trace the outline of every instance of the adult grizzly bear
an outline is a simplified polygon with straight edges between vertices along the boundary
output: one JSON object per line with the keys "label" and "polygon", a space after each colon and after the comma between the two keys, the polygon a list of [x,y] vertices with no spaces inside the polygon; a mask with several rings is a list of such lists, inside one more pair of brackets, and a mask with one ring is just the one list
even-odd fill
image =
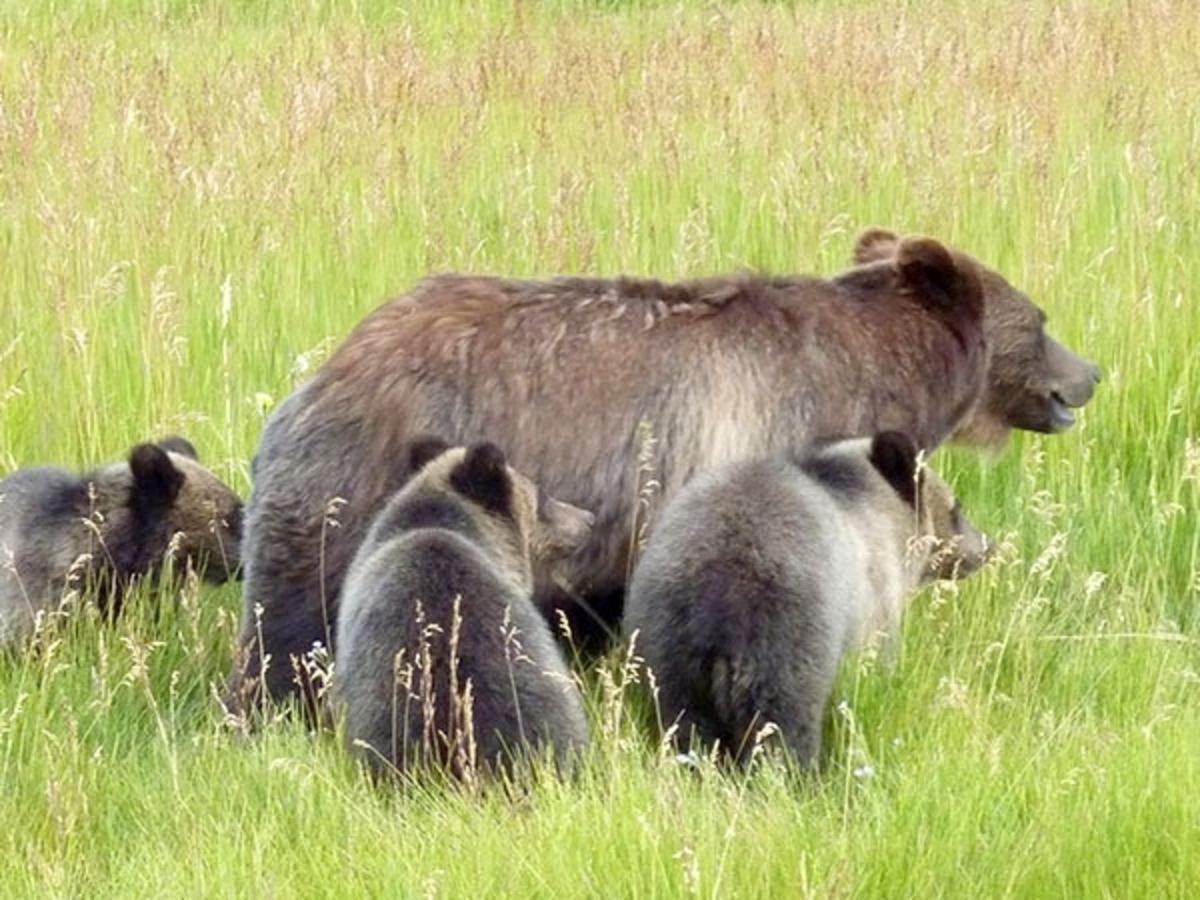
{"label": "adult grizzly bear", "polygon": [[[1006,426],[1052,431],[1069,425],[1069,408],[1088,400],[1098,371],[1045,336],[1041,312],[998,275],[940,244],[872,229],[859,238],[856,266],[836,278],[736,276],[669,284],[648,280],[571,278],[540,282],[454,276],[434,277],[368,315],[318,373],[277,408],[264,432],[255,463],[244,550],[245,582],[241,656],[231,677],[232,702],[287,697],[298,684],[296,659],[317,641],[330,642],[342,577],[375,511],[397,485],[389,461],[413,434],[438,433],[459,444],[492,438],[513,463],[550,494],[597,514],[592,537],[564,566],[566,584],[539,587],[538,604],[570,611],[577,636],[588,625],[617,623],[644,478],[655,478],[662,501],[696,471],[740,458],[793,451],[814,438],[863,436],[884,430],[907,431],[924,449],[935,447],[962,427],[978,406],[976,433],[995,443]],[[643,439],[642,421],[654,432],[652,446]],[[981,337],[980,302],[986,309]]]}

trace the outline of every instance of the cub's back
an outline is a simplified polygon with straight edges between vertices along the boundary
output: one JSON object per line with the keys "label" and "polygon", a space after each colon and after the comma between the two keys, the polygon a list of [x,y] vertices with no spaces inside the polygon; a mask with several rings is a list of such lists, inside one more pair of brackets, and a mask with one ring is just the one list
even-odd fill
{"label": "cub's back", "polygon": [[402,652],[410,665],[431,627],[448,637],[453,627],[456,602],[464,627],[459,626],[460,639],[470,643],[477,635],[499,630],[506,606],[519,608],[522,597],[515,587],[497,575],[491,562],[473,543],[450,530],[431,528],[402,533],[378,544],[350,570],[343,595],[338,627],[338,657],[354,663],[339,667],[339,688],[352,710],[363,708],[355,702],[376,694],[380,679],[393,680],[397,654]]}
{"label": "cub's back", "polygon": [[694,738],[718,744],[740,759],[765,721],[779,724],[798,759],[811,759],[820,738],[810,723],[813,709],[819,708],[854,624],[845,599],[862,594],[865,551],[841,504],[818,479],[786,460],[759,460],[725,467],[691,481],[666,509],[633,576],[626,617],[626,633],[638,632],[634,645],[653,673],[658,687],[659,713],[664,724],[677,726],[676,739],[682,749]]}
{"label": "cub's back", "polygon": [[[494,763],[523,743],[553,742],[561,753],[586,743],[589,729],[575,692],[564,693],[569,676],[553,639],[531,600],[479,546],[453,531],[425,527],[384,540],[353,566],[342,594],[344,606],[339,621],[337,690],[346,709],[347,735],[386,755],[389,747],[394,765],[403,770],[427,751],[414,748],[426,734],[456,735],[461,727],[453,719],[469,682],[473,739],[480,762]],[[378,769],[383,767],[381,757],[369,752],[364,757]]]}
{"label": "cub's back", "polygon": [[[666,610],[663,597],[674,597],[680,608],[696,605],[702,597],[707,613],[729,616],[726,628],[740,632],[747,622],[759,622],[793,604],[799,594],[818,602],[826,593],[847,589],[843,582],[862,570],[866,552],[844,511],[823,486],[788,461],[771,459],[743,462],[697,476],[668,504],[655,528],[633,578],[627,610],[628,627],[659,626],[687,630],[696,620],[655,622]],[[707,631],[711,622],[697,623]]]}
{"label": "cub's back", "polygon": [[87,513],[86,488],[81,479],[62,470],[50,467],[36,467],[16,471],[0,481],[0,645],[25,634],[32,625],[34,613],[47,605],[47,588],[64,574],[81,554],[89,550],[90,534],[83,520]]}
{"label": "cub's back", "polygon": [[17,539],[24,539],[31,535],[60,530],[63,526],[72,524],[82,515],[86,514],[86,485],[79,477],[53,467],[35,467],[15,471],[0,481],[0,541],[15,551]]}

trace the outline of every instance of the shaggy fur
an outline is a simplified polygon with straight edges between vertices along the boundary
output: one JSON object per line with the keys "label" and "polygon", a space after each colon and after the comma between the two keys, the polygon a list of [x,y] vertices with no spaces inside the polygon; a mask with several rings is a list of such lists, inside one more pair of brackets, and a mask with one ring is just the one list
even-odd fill
{"label": "shaggy fur", "polygon": [[[985,331],[991,345],[991,361],[988,374],[988,389],[975,413],[953,436],[958,442],[1002,448],[1012,428],[1052,434],[1070,428],[1076,419],[1072,410],[1087,404],[1102,376],[1099,367],[1073,353],[1045,333],[1046,315],[1003,278],[965,254],[953,251],[954,259],[964,265],[973,265],[979,273],[985,296]],[[854,256],[863,265],[892,259],[903,242],[895,233],[874,228],[861,235]]]}
{"label": "shaggy fur", "polygon": [[430,446],[424,442],[414,447],[412,468],[420,470],[378,516],[350,568],[339,609],[335,693],[346,717],[346,735],[352,750],[378,774],[407,771],[417,765],[434,765],[462,778],[509,765],[516,757],[551,746],[560,765],[588,742],[588,729],[581,699],[546,623],[532,604],[532,555],[546,565],[583,542],[592,522],[589,514],[546,497],[527,479],[507,467],[502,453],[492,444],[446,450],[429,460]]}
{"label": "shaggy fur", "polygon": [[[577,639],[617,623],[639,515],[652,526],[656,504],[639,514],[639,487],[653,479],[659,499],[667,499],[696,471],[740,459],[797,450],[813,439],[871,434],[882,429],[903,429],[930,449],[963,426],[981,398],[987,411],[1010,403],[1011,382],[990,377],[1017,365],[1030,385],[1048,378],[1034,349],[1045,339],[1035,307],[997,276],[936,242],[872,231],[858,249],[865,262],[834,279],[727,276],[669,285],[650,280],[569,278],[540,282],[452,276],[434,278],[368,316],[316,376],[279,406],[265,429],[256,462],[245,553],[247,564],[241,659],[231,678],[232,701],[287,696],[296,687],[290,658],[301,656],[329,632],[345,570],[372,517],[397,483],[388,457],[415,433],[440,432],[459,444],[491,436],[504,446],[514,465],[554,495],[597,513],[592,539],[569,561],[558,584],[540,577],[536,601],[544,611],[566,610]],[[643,421],[655,438],[639,473]],[[1001,348],[1006,359],[990,361],[982,330]],[[326,513],[332,497],[345,500],[333,528]],[[274,661],[264,683],[261,655],[265,650]]]}
{"label": "shaggy fur", "polygon": [[170,549],[180,567],[195,566],[213,583],[225,581],[238,568],[243,506],[236,494],[199,463],[191,443],[174,436],[159,443],[135,446],[127,462],[109,465],[80,476],[49,467],[20,470],[0,481],[0,646],[13,644],[32,632],[38,614],[55,608],[71,588],[89,592],[110,616],[118,613],[125,594],[134,579],[156,573]]}
{"label": "shaggy fur", "polygon": [[987,549],[981,535],[962,517],[947,486],[931,472],[916,473],[916,448],[905,434],[885,433],[874,438],[836,442],[793,461],[782,457],[739,462],[697,477],[670,501],[631,580],[624,627],[654,674],[663,726],[677,726],[680,746],[687,748],[694,735],[707,743],[716,742],[735,759],[745,760],[759,731],[772,722],[800,764],[809,764],[819,751],[822,714],[843,654],[868,635],[895,633],[906,596],[919,581],[932,577],[968,575],[982,564]]}

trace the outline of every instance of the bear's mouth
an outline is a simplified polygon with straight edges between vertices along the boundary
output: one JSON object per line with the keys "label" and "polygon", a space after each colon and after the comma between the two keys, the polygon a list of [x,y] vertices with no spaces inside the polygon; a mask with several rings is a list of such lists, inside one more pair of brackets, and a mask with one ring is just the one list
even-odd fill
{"label": "bear's mouth", "polygon": [[1064,431],[1075,425],[1076,417],[1071,407],[1058,391],[1052,391],[1047,400],[1047,406],[1049,414],[1049,432],[1056,433]]}

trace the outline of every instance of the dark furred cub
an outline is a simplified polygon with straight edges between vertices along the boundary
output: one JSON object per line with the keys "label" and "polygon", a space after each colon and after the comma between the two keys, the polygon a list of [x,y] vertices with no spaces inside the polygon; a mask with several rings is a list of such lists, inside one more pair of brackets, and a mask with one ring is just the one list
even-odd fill
{"label": "dark furred cub", "polygon": [[71,589],[78,589],[94,597],[111,616],[119,612],[123,597],[135,578],[156,575],[168,554],[173,552],[177,568],[198,567],[209,582],[221,583],[238,568],[243,506],[235,493],[198,462],[195,449],[184,438],[170,437],[158,443],[136,445],[126,462],[112,464],[79,476],[51,467],[23,469],[0,481],[0,647],[13,644],[33,632],[38,616],[57,607]]}
{"label": "dark furred cub", "polygon": [[503,453],[490,442],[452,449],[442,442],[423,438],[410,448],[412,478],[376,517],[350,568],[340,602],[334,695],[346,718],[346,735],[352,749],[377,775],[431,765],[463,779],[507,765],[516,758],[550,748],[561,764],[588,742],[588,728],[581,700],[547,624],[532,604],[533,563],[550,563],[581,545],[593,524],[591,514],[540,494],[536,485],[507,466]]}
{"label": "dark furred cub", "polygon": [[759,731],[772,722],[785,745],[802,765],[810,764],[818,752],[823,711],[843,654],[866,636],[896,631],[907,594],[924,579],[967,576],[984,562],[987,542],[963,516],[946,484],[927,468],[918,473],[916,444],[906,435],[887,431],[876,437],[833,442],[794,459],[778,458],[741,462],[696,477],[668,505],[631,580],[624,627],[656,678],[663,726],[678,725],[678,741],[685,748],[694,735],[744,761]]}

